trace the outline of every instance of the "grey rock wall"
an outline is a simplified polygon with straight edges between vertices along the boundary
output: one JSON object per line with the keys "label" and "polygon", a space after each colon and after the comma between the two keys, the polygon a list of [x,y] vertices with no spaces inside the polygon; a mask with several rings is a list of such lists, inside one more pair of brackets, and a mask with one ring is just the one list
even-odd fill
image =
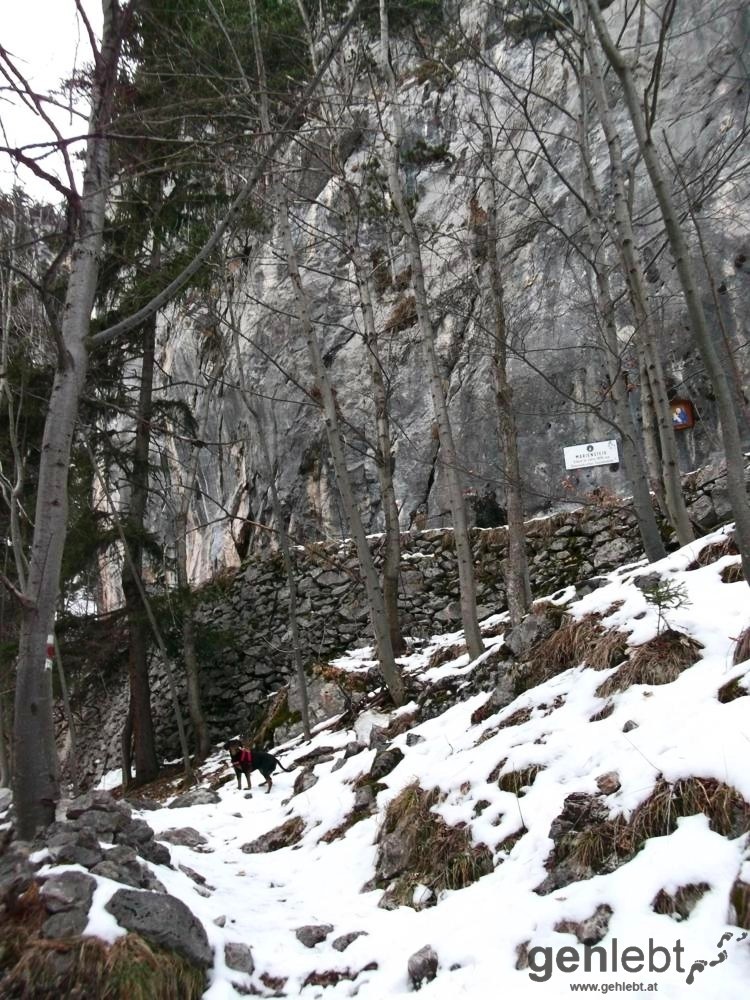
{"label": "grey rock wall", "polygon": [[[518,416],[527,515],[549,507],[564,497],[563,446],[618,436],[602,398],[606,382],[589,275],[568,237],[576,238],[584,223],[576,148],[577,86],[553,35],[526,22],[522,4],[463,1],[433,45],[433,64],[406,39],[399,42],[395,59],[405,123],[405,181],[414,200],[444,377],[465,484],[480,490],[490,481],[503,497],[504,477],[488,364],[487,281],[478,211],[488,196],[480,181],[477,84],[479,68],[472,47],[482,36],[498,136],[497,169],[503,190],[499,218],[513,388]],[[268,545],[270,535],[252,523],[273,524],[259,435],[277,466],[279,491],[289,506],[292,533],[302,542],[347,536],[308,366],[277,230],[269,217],[266,231],[236,233],[210,294],[190,296],[164,317],[158,341],[163,396],[183,399],[198,416],[210,376],[223,350],[228,362],[212,395],[188,540],[192,580],[199,584]],[[750,33],[747,11],[723,0],[677,5],[662,73],[658,120],[687,183],[711,275],[709,282],[693,227],[688,226],[705,309],[732,376],[747,390],[749,365],[750,266],[748,177],[738,168],[747,95],[743,53]],[[405,530],[411,509],[426,502],[430,528],[449,527],[444,485],[417,327],[403,318],[410,294],[405,245],[391,216],[367,208],[384,157],[376,104],[363,73],[338,117],[348,181],[362,185],[359,241],[372,264],[375,311],[393,413],[395,484]],[[315,148],[323,137],[317,120],[304,125],[290,211],[316,328],[347,427],[349,468],[369,531],[382,530],[382,516],[371,448],[373,412],[351,264],[344,244],[339,183]],[[683,470],[695,469],[722,452],[713,395],[689,336],[683,301],[614,77],[609,91],[632,179],[637,228],[671,392],[693,399],[700,421],[678,437]],[[617,317],[635,417],[639,415],[638,375],[630,340],[634,328],[625,295],[620,296]],[[555,166],[549,166],[505,82],[529,85],[533,78],[532,110]],[[621,471],[601,469],[578,473],[576,487],[584,492],[596,486],[626,493]],[[589,135],[595,171],[606,201],[610,187],[606,147],[594,123]],[[260,423],[251,420],[236,387],[243,377],[252,389]],[[153,506],[152,527],[167,542],[172,534],[162,506]],[[664,1],[658,0],[647,12],[646,37],[652,38]],[[606,5],[608,20],[616,28],[625,6],[618,0]],[[167,443],[183,463],[191,462],[184,441]],[[239,362],[231,346],[230,326],[242,332]],[[104,587],[105,603],[118,603],[114,584]],[[613,261],[614,291],[624,291]],[[684,206],[682,185],[675,179],[675,195]]]}

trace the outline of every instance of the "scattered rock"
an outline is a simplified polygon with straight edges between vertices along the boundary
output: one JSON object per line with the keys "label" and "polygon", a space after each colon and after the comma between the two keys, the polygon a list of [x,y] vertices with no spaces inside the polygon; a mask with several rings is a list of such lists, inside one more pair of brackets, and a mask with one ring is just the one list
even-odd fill
{"label": "scattered rock", "polygon": [[530,941],[527,940],[517,945],[516,950],[516,958],[515,969],[520,971],[529,968],[529,963],[528,958]]}
{"label": "scattered rock", "polygon": [[372,785],[366,784],[357,788],[355,792],[355,797],[353,809],[354,812],[369,811],[375,806],[376,795]]}
{"label": "scattered rock", "polygon": [[105,907],[123,928],[137,933],[153,944],[173,950],[200,967],[209,967],[214,960],[204,927],[182,901],[170,895],[126,889],[116,891]]}
{"label": "scattered rock", "polygon": [[378,781],[395,769],[404,757],[403,751],[396,747],[391,747],[387,749],[379,750],[375,757],[369,773],[369,778],[373,781]]}
{"label": "scattered rock", "polygon": [[89,869],[100,863],[104,858],[104,850],[100,847],[98,839],[94,834],[83,831],[69,829],[53,835],[47,843],[47,849],[53,862],[62,865],[78,865]]}
{"label": "scattered rock", "polygon": [[622,731],[624,733],[630,732],[639,727],[637,723],[632,720],[627,720],[623,726]]}
{"label": "scattered rock", "polygon": [[226,915],[220,915],[213,919],[213,923],[217,926],[223,928],[226,924]]}
{"label": "scattered rock", "polygon": [[302,769],[295,779],[293,787],[293,794],[297,795],[307,790],[315,785],[319,779],[314,773],[312,765],[308,765]]}
{"label": "scattered rock", "polygon": [[184,808],[197,805],[204,805],[216,803],[220,801],[220,797],[217,792],[208,788],[199,787],[189,790],[178,796],[169,804],[169,808]]}
{"label": "scattered rock", "polygon": [[518,625],[505,632],[504,637],[504,643],[511,651],[515,657],[520,658],[536,644],[549,635],[554,629],[554,625],[546,615],[530,614]]}
{"label": "scattered rock", "polygon": [[617,771],[612,771],[601,775],[596,780],[597,786],[600,792],[604,795],[608,795],[616,793],[620,789],[621,785]]}
{"label": "scattered rock", "polygon": [[407,969],[410,982],[415,990],[419,990],[426,983],[436,979],[438,964],[438,955],[430,945],[426,945],[409,957]]}
{"label": "scattered rock", "polygon": [[347,759],[360,753],[366,749],[365,745],[363,743],[356,741],[352,741],[346,745],[344,753],[344,759]]}
{"label": "scattered rock", "polygon": [[52,914],[78,909],[88,912],[96,885],[96,880],[91,876],[81,872],[73,871],[65,871],[50,876],[42,885],[40,892],[41,897],[48,912]]}
{"label": "scattered rock", "polygon": [[304,830],[304,822],[301,817],[293,817],[284,823],[253,841],[240,847],[242,851],[249,854],[271,852],[296,844],[301,840]]}
{"label": "scattered rock", "polygon": [[368,934],[364,931],[356,931],[341,935],[332,942],[332,947],[339,952],[345,951],[353,941],[359,937]]}
{"label": "scattered rock", "polygon": [[389,741],[389,738],[386,726],[373,725],[370,731],[369,740],[369,749],[382,749],[386,747]]}
{"label": "scattered rock", "polygon": [[411,747],[420,743],[425,742],[425,737],[417,733],[411,732],[406,735],[406,746]]}
{"label": "scattered rock", "polygon": [[224,956],[227,967],[235,971],[251,975],[255,968],[251,950],[247,945],[237,942],[226,942],[224,948]]}
{"label": "scattered rock", "polygon": [[650,573],[644,574],[633,579],[634,584],[640,591],[647,591],[657,586],[661,583],[661,574],[654,572]]}
{"label": "scattered rock", "polygon": [[159,840],[166,841],[173,845],[186,846],[193,849],[199,845],[205,845],[208,841],[195,828],[189,827],[183,827],[181,828],[171,828],[163,832],[158,835]]}
{"label": "scattered rock", "polygon": [[608,933],[610,920],[613,913],[612,908],[605,903],[596,908],[595,912],[589,917],[582,921],[573,921],[563,920],[554,925],[554,930],[560,933],[571,933],[575,935],[580,944],[591,947],[599,943]]}
{"label": "scattered rock", "polygon": [[307,948],[312,948],[326,939],[333,930],[333,925],[327,924],[322,925],[306,925],[296,929],[295,934],[298,940]]}
{"label": "scattered rock", "polygon": [[610,581],[605,577],[599,576],[595,576],[580,583],[576,584],[576,597],[579,599],[607,585]]}
{"label": "scattered rock", "polygon": [[46,920],[42,926],[40,933],[43,938],[54,939],[80,936],[88,924],[88,912],[79,908],[55,913]]}

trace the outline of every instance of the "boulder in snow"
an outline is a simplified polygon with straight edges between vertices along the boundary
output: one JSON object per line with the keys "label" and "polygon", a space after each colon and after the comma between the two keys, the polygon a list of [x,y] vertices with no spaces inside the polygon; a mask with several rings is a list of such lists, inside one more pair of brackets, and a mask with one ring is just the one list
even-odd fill
{"label": "boulder in snow", "polygon": [[426,983],[436,979],[438,964],[438,955],[430,945],[426,945],[410,956],[408,963],[408,973],[409,979],[414,989],[418,990]]}
{"label": "boulder in snow", "polygon": [[122,889],[115,892],[104,908],[115,917],[121,927],[139,934],[151,943],[177,952],[197,966],[208,967],[213,963],[213,956],[204,927],[186,905],[180,900],[170,895],[126,889]]}

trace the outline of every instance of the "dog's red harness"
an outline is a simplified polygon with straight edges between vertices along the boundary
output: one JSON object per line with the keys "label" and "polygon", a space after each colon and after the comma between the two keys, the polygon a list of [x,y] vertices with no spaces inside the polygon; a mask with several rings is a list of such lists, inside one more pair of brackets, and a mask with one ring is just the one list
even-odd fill
{"label": "dog's red harness", "polygon": [[241,748],[238,753],[230,754],[234,768],[239,771],[243,769],[243,764],[252,765],[252,755],[251,751],[245,748]]}

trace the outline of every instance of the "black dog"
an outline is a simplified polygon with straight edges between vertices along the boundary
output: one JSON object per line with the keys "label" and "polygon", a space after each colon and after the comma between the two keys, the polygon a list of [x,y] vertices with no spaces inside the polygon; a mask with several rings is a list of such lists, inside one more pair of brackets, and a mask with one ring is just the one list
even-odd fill
{"label": "black dog", "polygon": [[259,770],[264,777],[268,795],[272,786],[271,775],[277,766],[286,772],[290,771],[273,755],[265,751],[257,749],[247,750],[237,741],[230,741],[223,746],[229,753],[238,781],[238,788],[241,788],[242,775],[245,775],[248,789],[251,788],[250,773],[255,770]]}

